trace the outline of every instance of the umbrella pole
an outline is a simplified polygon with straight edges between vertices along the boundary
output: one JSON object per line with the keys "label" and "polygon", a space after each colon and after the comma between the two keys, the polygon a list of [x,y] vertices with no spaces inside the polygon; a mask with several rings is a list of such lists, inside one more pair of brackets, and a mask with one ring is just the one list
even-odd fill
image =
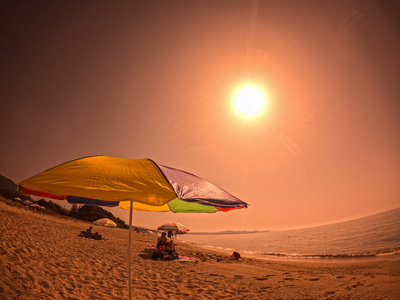
{"label": "umbrella pole", "polygon": [[130,201],[130,205],[129,224],[129,233],[128,252],[128,279],[129,295],[129,299],[131,300],[132,298],[132,285],[131,266],[131,244],[132,226],[132,215],[133,205],[133,201]]}

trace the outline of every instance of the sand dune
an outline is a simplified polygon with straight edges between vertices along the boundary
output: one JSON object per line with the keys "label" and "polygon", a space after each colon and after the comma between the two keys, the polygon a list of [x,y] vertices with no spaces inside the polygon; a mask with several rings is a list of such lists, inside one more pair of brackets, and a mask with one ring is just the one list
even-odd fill
{"label": "sand dune", "polygon": [[[332,261],[328,260],[318,261],[259,260],[245,257],[242,262],[227,260],[216,260],[222,254],[188,245],[178,243],[178,252],[183,255],[198,256],[199,262],[156,261],[150,258],[151,246],[156,240],[156,235],[133,233],[132,258],[132,282],[134,299],[400,299],[400,259],[394,256],[372,260]],[[109,240],[98,241],[78,237],[79,232],[85,229],[91,224],[66,218],[60,218],[26,209],[11,206],[0,200],[0,299],[128,299],[127,268],[128,230],[95,226],[93,228]]]}

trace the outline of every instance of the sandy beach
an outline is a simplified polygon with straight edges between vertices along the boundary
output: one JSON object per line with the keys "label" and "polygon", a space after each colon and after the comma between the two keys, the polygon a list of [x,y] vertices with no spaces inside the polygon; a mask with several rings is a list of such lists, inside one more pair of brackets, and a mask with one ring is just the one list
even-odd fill
{"label": "sandy beach", "polygon": [[[228,255],[232,253],[221,253],[178,242],[177,250],[179,254],[198,258],[198,262],[163,261],[150,259],[150,254],[157,239],[156,235],[132,232],[132,282],[134,299],[400,299],[400,258],[391,256],[384,258],[373,259],[300,261],[278,260],[262,260],[244,257],[242,261],[216,259],[223,254]],[[72,219],[57,217],[27,209],[8,205],[4,199],[0,203],[0,299],[128,299],[127,264],[128,231],[115,228],[107,228],[94,225],[94,229],[108,239],[97,241],[78,237],[79,232],[88,228],[91,224]]]}

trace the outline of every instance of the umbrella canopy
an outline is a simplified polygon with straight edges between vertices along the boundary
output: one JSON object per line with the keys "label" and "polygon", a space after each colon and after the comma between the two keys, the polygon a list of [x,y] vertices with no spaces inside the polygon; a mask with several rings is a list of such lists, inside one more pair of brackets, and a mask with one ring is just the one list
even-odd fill
{"label": "umbrella canopy", "polygon": [[99,219],[93,222],[95,225],[99,225],[109,227],[117,227],[117,224],[113,221],[107,218],[101,218],[103,219]]}
{"label": "umbrella canopy", "polygon": [[[130,159],[105,156],[93,156],[73,160],[49,169],[20,182],[19,188],[24,195],[33,195],[60,200],[66,200],[70,203],[76,203],[106,206],[119,206],[125,209],[130,209],[129,222],[129,229],[132,229],[132,210],[167,211],[189,213],[213,213],[219,211],[229,211],[234,209],[247,208],[247,204],[222,189],[199,177],[184,171],[160,165],[149,159]],[[128,273],[129,299],[132,299],[131,264],[131,230],[129,230],[128,254]]]}
{"label": "umbrella canopy", "polygon": [[[54,167],[20,182],[23,195],[34,195],[61,200],[65,199],[71,203],[81,203],[108,206],[118,206],[129,210],[131,200],[135,202],[133,209],[139,210],[183,212],[207,212],[226,211],[239,208],[247,208],[247,204],[223,190],[201,178],[189,173],[169,167],[159,165],[149,159],[129,159],[104,156],[94,156],[74,160]],[[191,207],[191,203],[196,205]]]}
{"label": "umbrella canopy", "polygon": [[171,223],[166,223],[157,228],[157,230],[164,231],[170,231],[178,233],[184,232],[188,232],[189,230],[187,227],[182,224],[174,222],[169,222]]}

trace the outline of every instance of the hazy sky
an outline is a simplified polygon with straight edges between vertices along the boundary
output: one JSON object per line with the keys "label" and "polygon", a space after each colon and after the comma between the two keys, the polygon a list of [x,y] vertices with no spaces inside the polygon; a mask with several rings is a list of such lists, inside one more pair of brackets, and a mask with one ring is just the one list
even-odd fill
{"label": "hazy sky", "polygon": [[[1,55],[0,174],[18,182],[57,164],[85,156],[102,155],[130,158],[150,158],[160,164],[191,172],[226,190],[251,205],[247,210],[202,215],[142,212],[134,212],[133,224],[153,228],[170,221],[181,222],[194,231],[237,229],[289,229],[331,223],[377,213],[400,206],[400,1],[353,1],[213,1],[2,1],[0,13]],[[239,117],[232,109],[232,93],[240,84],[257,83],[268,95],[268,109],[261,117],[249,120]],[[116,209],[112,212],[127,221],[128,212]]]}

